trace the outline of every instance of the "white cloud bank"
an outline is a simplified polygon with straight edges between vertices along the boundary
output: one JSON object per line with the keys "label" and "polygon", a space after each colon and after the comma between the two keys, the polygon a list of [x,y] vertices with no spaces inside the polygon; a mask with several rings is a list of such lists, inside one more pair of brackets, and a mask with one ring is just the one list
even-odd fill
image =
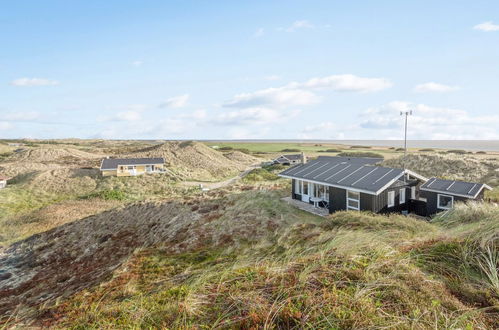
{"label": "white cloud bank", "polygon": [[491,21],[487,21],[476,25],[473,27],[473,29],[482,31],[487,32],[499,31],[499,25],[495,24],[494,25]]}
{"label": "white cloud bank", "polygon": [[159,105],[160,108],[180,108],[186,106],[188,102],[189,98],[189,94],[184,94],[178,96],[172,97],[168,99],[164,102]]}
{"label": "white cloud bank", "polygon": [[426,83],[420,84],[415,86],[413,90],[414,92],[419,93],[433,92],[442,93],[455,91],[460,89],[456,86],[451,86],[433,82],[428,82]]}
{"label": "white cloud bank", "polygon": [[224,107],[237,107],[242,108],[260,106],[268,106],[280,108],[284,108],[292,106],[303,106],[315,104],[319,102],[321,98],[314,91],[330,89],[339,92],[357,92],[361,93],[376,92],[392,87],[392,83],[388,80],[384,78],[373,78],[361,77],[350,74],[344,74],[342,75],[334,75],[323,77],[312,78],[304,82],[293,82],[281,87],[264,89],[249,93],[243,93],[235,95],[232,99],[223,104]]}
{"label": "white cloud bank", "polygon": [[20,78],[18,79],[12,80],[10,84],[14,86],[24,87],[39,86],[52,86],[59,85],[59,81],[41,78]]}
{"label": "white cloud bank", "polygon": [[[403,134],[403,118],[399,115],[401,111],[413,110],[413,115],[409,117],[409,124],[408,135],[410,139],[432,139],[436,140],[440,139],[444,140],[467,139],[495,139],[499,138],[499,131],[496,130],[499,125],[499,115],[473,115],[464,110],[450,108],[434,107],[423,104],[414,104],[409,102],[395,101],[382,106],[368,109],[362,113],[362,120],[356,133],[366,136],[373,136],[372,129],[377,131],[376,136],[380,139],[387,139],[402,138]],[[366,132],[362,130],[372,130]]]}

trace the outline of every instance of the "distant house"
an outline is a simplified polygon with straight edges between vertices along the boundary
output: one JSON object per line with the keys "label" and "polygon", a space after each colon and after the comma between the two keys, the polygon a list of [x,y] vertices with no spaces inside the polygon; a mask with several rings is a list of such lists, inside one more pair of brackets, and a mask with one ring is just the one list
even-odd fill
{"label": "distant house", "polygon": [[275,164],[288,165],[293,165],[302,163],[304,158],[306,158],[304,154],[303,153],[301,154],[294,154],[282,155],[275,159],[274,159],[273,163]]}
{"label": "distant house", "polygon": [[0,189],[2,189],[6,187],[7,185],[7,181],[10,179],[4,176],[0,176]]}
{"label": "distant house", "polygon": [[431,178],[420,187],[422,197],[426,199],[426,204],[428,215],[447,210],[453,207],[455,201],[483,200],[484,190],[485,189],[491,190],[492,188],[485,184],[452,180],[447,180],[435,178]]}
{"label": "distant house", "polygon": [[107,158],[102,160],[100,169],[103,176],[134,176],[143,174],[148,173],[153,173],[164,172],[164,165],[165,163],[164,158],[123,158],[119,159],[115,158]]}
{"label": "distant house", "polygon": [[409,211],[409,200],[418,198],[418,187],[428,179],[411,171],[387,167],[373,166],[380,159],[368,158],[342,157],[329,157],[323,156],[309,162],[295,166],[280,173],[281,177],[292,179],[292,198],[307,203],[326,208],[330,213],[343,210],[357,210],[377,212],[392,212]]}
{"label": "distant house", "polygon": [[17,143],[8,143],[8,146],[17,147],[26,145],[24,143],[20,143],[16,142]]}

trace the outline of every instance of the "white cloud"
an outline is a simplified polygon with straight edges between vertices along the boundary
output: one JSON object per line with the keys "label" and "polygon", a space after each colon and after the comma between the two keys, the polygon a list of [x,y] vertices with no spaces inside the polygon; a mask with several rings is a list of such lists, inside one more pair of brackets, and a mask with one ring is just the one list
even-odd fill
{"label": "white cloud", "polygon": [[136,67],[139,67],[143,65],[143,61],[139,60],[136,60],[131,63],[131,64]]}
{"label": "white cloud", "polygon": [[35,86],[52,86],[59,85],[59,81],[46,79],[42,78],[19,78],[19,79],[12,80],[10,84],[14,86],[26,87]]}
{"label": "white cloud", "polygon": [[314,27],[315,26],[308,21],[306,20],[298,20],[294,22],[288,27],[286,28],[279,28],[279,30],[289,32],[294,32],[299,29],[310,29]]}
{"label": "white cloud", "polygon": [[266,124],[274,122],[278,122],[282,118],[282,114],[278,111],[274,109],[261,107],[256,107],[254,108],[248,108],[240,110],[222,113],[215,117],[213,120],[214,123],[224,125],[252,125],[250,124],[261,125]]}
{"label": "white cloud", "polygon": [[292,89],[284,87],[279,88],[269,88],[250,93],[244,93],[236,95],[229,101],[224,104],[225,107],[232,107],[243,108],[259,106],[269,106],[282,108],[284,107],[309,105],[317,103],[320,98],[312,92],[301,89]]}
{"label": "white cloud", "polygon": [[454,91],[459,90],[459,87],[446,85],[433,82],[428,82],[426,83],[420,84],[415,86],[413,90],[418,93],[432,92],[436,92],[441,93]]}
{"label": "white cloud", "polygon": [[491,21],[487,21],[474,26],[473,29],[487,32],[498,31],[499,31],[499,25],[495,24],[494,25]]}
{"label": "white cloud", "polygon": [[393,86],[390,81],[384,78],[370,78],[360,77],[350,74],[334,75],[325,77],[313,78],[301,83],[293,82],[282,87],[274,88],[269,88],[249,93],[243,93],[235,95],[232,99],[222,104],[226,107],[236,107],[240,108],[262,106],[281,108],[296,106],[305,106],[315,104],[319,102],[321,98],[312,91],[316,90],[329,89],[341,92],[376,92]]}
{"label": "white cloud", "polygon": [[32,121],[36,120],[40,118],[40,114],[38,112],[32,111],[30,112],[16,112],[8,113],[2,116],[2,120],[3,119],[7,121]]}
{"label": "white cloud", "polygon": [[183,95],[176,96],[168,99],[164,102],[159,105],[159,107],[164,108],[180,108],[186,106],[189,99],[189,94],[185,94]]}
{"label": "white cloud", "polygon": [[4,121],[0,121],[0,131],[12,129],[10,128],[13,128],[12,124],[8,122]]}
{"label": "white cloud", "polygon": [[139,122],[142,118],[142,113],[148,109],[148,106],[143,104],[134,104],[130,105],[117,107],[111,107],[110,110],[120,109],[121,111],[116,112],[111,115],[103,115],[98,117],[97,120],[100,122],[118,122],[122,121],[127,122]]}
{"label": "white cloud", "polygon": [[323,77],[313,78],[303,83],[291,83],[290,86],[306,88],[313,88],[315,89],[326,88],[342,92],[374,92],[383,90],[392,87],[392,83],[388,79],[382,78],[369,78],[356,76],[352,74],[343,74],[341,75],[334,75]]}
{"label": "white cloud", "polygon": [[400,111],[413,110],[413,115],[409,117],[409,123],[408,134],[410,139],[495,139],[499,138],[499,133],[497,130],[499,123],[499,115],[473,115],[464,110],[450,108],[434,107],[423,104],[415,104],[407,102],[395,101],[380,107],[372,108],[368,109],[361,114],[363,119],[358,127],[360,134],[365,135],[365,130],[377,130],[376,136],[380,139],[398,137],[403,138],[403,117],[400,116]]}
{"label": "white cloud", "polygon": [[262,37],[265,33],[264,28],[259,28],[253,35],[254,38],[258,38]]}
{"label": "white cloud", "polygon": [[270,76],[265,76],[264,79],[270,81],[274,81],[279,80],[282,78],[278,75],[268,75]]}

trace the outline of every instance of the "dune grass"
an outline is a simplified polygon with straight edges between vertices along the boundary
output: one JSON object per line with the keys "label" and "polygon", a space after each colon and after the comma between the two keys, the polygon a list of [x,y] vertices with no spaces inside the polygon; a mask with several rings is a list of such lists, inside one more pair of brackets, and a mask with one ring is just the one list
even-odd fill
{"label": "dune grass", "polygon": [[[232,246],[208,247],[175,255],[160,246],[139,251],[113,280],[99,287],[77,295],[56,309],[56,315],[66,315],[57,321],[56,326],[79,328],[222,328],[483,328],[497,326],[497,248],[498,214],[497,207],[478,205],[457,205],[455,211],[438,217],[431,223],[398,215],[388,217],[358,212],[340,212],[319,221],[296,222],[259,241],[236,249]],[[261,205],[261,216],[272,217],[287,213],[283,210],[277,213],[267,194],[244,196],[244,202],[233,201],[246,213],[256,205]],[[228,220],[238,216],[229,212],[223,216]]]}

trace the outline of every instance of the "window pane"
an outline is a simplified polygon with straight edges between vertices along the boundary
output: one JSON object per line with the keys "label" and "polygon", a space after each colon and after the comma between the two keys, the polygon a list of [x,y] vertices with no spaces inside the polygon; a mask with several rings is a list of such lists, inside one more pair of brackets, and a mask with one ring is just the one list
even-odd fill
{"label": "window pane", "polygon": [[439,195],[439,207],[444,208],[451,208],[452,206],[452,202],[453,200],[451,196]]}
{"label": "window pane", "polygon": [[358,192],[348,191],[348,198],[352,199],[356,199],[357,201],[359,198],[359,194]]}
{"label": "window pane", "polygon": [[389,207],[394,206],[395,202],[395,192],[393,191],[389,191],[388,194],[388,205]]}
{"label": "window pane", "polygon": [[303,182],[303,193],[304,195],[308,195],[308,182]]}
{"label": "window pane", "polygon": [[357,209],[359,208],[359,202],[354,200],[350,200],[349,198],[348,203],[348,207],[351,207]]}

